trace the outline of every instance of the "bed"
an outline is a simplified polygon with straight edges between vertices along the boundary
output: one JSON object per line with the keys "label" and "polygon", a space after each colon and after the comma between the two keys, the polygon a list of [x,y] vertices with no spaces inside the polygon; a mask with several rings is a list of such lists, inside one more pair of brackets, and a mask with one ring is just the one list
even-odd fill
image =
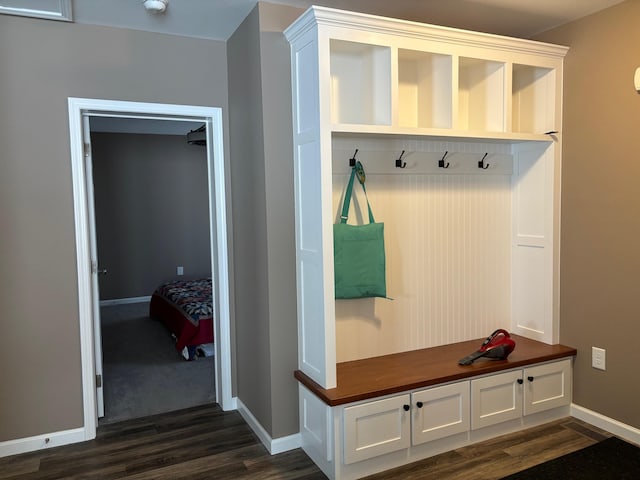
{"label": "bed", "polygon": [[163,322],[176,340],[175,348],[187,359],[191,360],[195,358],[196,348],[200,345],[213,343],[213,317],[212,294],[212,281],[210,277],[193,280],[176,280],[162,284],[156,289],[151,298],[149,310],[150,316]]}

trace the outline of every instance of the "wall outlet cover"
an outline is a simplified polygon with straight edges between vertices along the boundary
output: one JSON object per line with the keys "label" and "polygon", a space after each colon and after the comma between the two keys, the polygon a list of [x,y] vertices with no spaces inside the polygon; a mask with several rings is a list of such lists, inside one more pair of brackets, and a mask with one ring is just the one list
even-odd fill
{"label": "wall outlet cover", "polygon": [[606,350],[598,347],[592,347],[592,367],[601,370],[606,370]]}

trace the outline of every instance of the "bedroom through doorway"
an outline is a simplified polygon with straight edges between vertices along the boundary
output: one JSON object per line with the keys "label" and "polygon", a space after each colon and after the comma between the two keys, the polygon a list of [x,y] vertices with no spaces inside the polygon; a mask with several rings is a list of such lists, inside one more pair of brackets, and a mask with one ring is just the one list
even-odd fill
{"label": "bedroom through doorway", "polygon": [[[206,142],[206,205],[208,209],[212,310],[212,318],[208,325],[215,340],[213,360],[214,366],[213,378],[216,402],[224,411],[236,409],[236,399],[232,396],[230,306],[230,279],[228,241],[230,233],[227,218],[227,181],[223,144],[222,109],[218,107],[148,103],[69,97],[68,104],[74,206],[75,237],[77,260],[79,321],[81,349],[83,426],[78,433],[85,441],[95,438],[99,418],[104,412],[104,390],[102,364],[102,346],[100,312],[99,276],[110,271],[98,264],[97,232],[95,227],[94,186],[90,120],[97,118],[158,121],[167,125],[171,122],[194,122],[199,125],[203,138]],[[127,297],[132,305],[152,293],[145,291],[141,297]],[[148,188],[148,180],[136,183],[136,188],[143,190]],[[145,203],[141,201],[128,206],[132,209],[143,208]],[[186,265],[177,265],[182,267],[183,273],[188,272]],[[185,340],[181,333],[178,339]],[[129,257],[128,262],[136,262]]]}
{"label": "bedroom through doorway", "polygon": [[[91,147],[100,311],[104,416],[99,419],[100,425],[193,407],[215,402],[213,331],[211,327],[212,307],[211,250],[207,176],[207,152],[203,142],[189,142],[187,135],[201,127],[198,123],[163,120],[92,117],[90,121]],[[186,325],[204,329],[206,319],[208,331],[195,340],[190,332],[182,347],[179,337]],[[159,297],[160,287],[169,288],[180,296],[173,299]],[[197,294],[181,304],[189,287]],[[149,301],[157,289],[152,308]],[[194,291],[194,285],[202,285],[203,289]],[[199,315],[192,316],[194,307]]]}

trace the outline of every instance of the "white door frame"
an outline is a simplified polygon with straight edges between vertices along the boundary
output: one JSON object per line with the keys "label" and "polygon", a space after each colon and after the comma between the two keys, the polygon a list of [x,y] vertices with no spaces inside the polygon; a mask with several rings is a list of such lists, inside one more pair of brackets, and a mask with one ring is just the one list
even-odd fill
{"label": "white door frame", "polygon": [[231,365],[229,268],[228,245],[228,227],[226,209],[226,183],[223,141],[222,108],[118,101],[69,97],[68,102],[74,207],[77,266],[80,339],[82,370],[82,383],[85,439],[95,438],[97,426],[94,329],[92,307],[93,292],[91,279],[90,244],[90,228],[87,207],[86,173],[83,152],[82,115],[149,118],[200,121],[206,123],[210,227],[212,272],[217,280],[214,286],[215,379],[216,399],[223,410],[236,410],[236,398],[232,396]]}
{"label": "white door frame", "polygon": [[90,270],[92,298],[92,317],[94,356],[94,371],[96,378],[96,407],[98,420],[104,416],[103,362],[102,345],[102,336],[99,285],[98,274],[99,276],[98,263],[97,238],[95,207],[94,183],[90,125],[90,115],[83,115],[82,121],[83,127],[83,163],[85,170],[86,205],[87,219],[89,228]]}

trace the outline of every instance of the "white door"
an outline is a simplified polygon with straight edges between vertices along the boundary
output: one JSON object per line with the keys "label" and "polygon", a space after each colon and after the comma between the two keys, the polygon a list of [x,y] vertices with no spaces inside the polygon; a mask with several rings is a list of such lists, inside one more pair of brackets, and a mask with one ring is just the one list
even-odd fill
{"label": "white door", "polygon": [[570,404],[572,391],[571,387],[572,383],[572,378],[571,359],[567,359],[562,361],[530,367],[524,370],[524,415],[527,415]]}
{"label": "white door", "polygon": [[410,394],[404,394],[393,397],[345,408],[343,417],[344,423],[344,463],[349,464],[357,462],[407,448],[410,446]]}
{"label": "white door", "polygon": [[95,362],[96,388],[96,405],[98,418],[104,417],[103,376],[103,364],[101,334],[100,302],[98,276],[101,272],[98,267],[94,201],[94,192],[89,115],[84,114],[82,119],[83,123],[83,143],[84,153],[85,175],[87,199],[87,213],[89,226],[90,259],[91,277],[91,299],[92,307]]}
{"label": "white door", "polygon": [[412,394],[412,444],[417,445],[449,436],[469,431],[470,422],[470,389],[469,380],[424,390]]}
{"label": "white door", "polygon": [[473,430],[520,418],[523,410],[523,389],[522,370],[514,370],[477,379],[471,381],[471,425]]}

